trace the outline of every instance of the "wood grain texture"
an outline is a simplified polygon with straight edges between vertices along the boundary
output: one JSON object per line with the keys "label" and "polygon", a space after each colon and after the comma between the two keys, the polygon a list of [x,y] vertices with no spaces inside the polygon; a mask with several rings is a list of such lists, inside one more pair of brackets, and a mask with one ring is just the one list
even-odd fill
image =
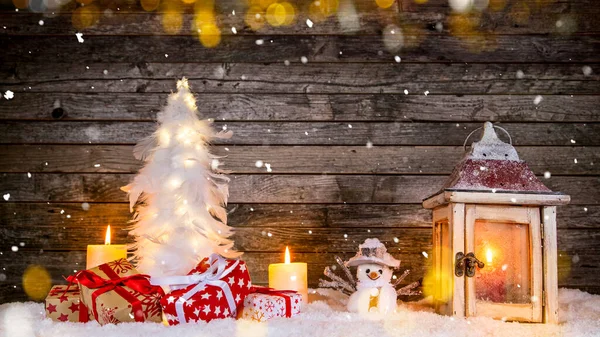
{"label": "wood grain texture", "polygon": [[[28,63],[20,62],[0,64],[0,76],[5,78],[0,84],[0,89],[11,89],[16,92],[91,93],[97,94],[106,92],[117,93],[171,93],[175,88],[175,80],[184,76],[189,79],[190,86],[196,93],[332,93],[336,94],[349,93],[384,93],[405,95],[404,90],[408,91],[409,95],[423,95],[426,90],[429,95],[452,94],[579,94],[597,94],[600,90],[600,73],[584,74],[581,64],[534,64],[408,63],[402,62],[346,64],[342,63],[320,64],[311,63],[286,65],[282,63],[261,64],[249,63],[142,63]],[[160,102],[152,108],[161,107]]]}
{"label": "wood grain texture", "polygon": [[[0,44],[6,46],[1,62],[36,62],[45,63],[52,60],[71,63],[96,62],[195,62],[283,62],[287,60],[298,64],[303,56],[310,62],[393,62],[395,53],[385,52],[385,47],[379,36],[348,36],[344,35],[312,36],[262,36],[265,46],[257,46],[255,36],[224,36],[219,46],[211,49],[204,48],[194,37],[166,36],[101,36],[89,37],[86,42],[80,44],[74,36],[20,36],[0,37]],[[519,55],[518,62],[599,62],[597,48],[599,41],[597,36],[538,36],[504,35],[476,40],[437,35],[428,37],[415,47],[408,46],[401,53],[405,61],[416,62],[515,62],[515,55]],[[111,50],[121,50],[113,54]]]}
{"label": "wood grain texture", "polygon": [[[221,146],[213,147],[212,152],[222,157],[220,167],[235,174],[248,173],[267,173],[265,167],[256,167],[256,161],[260,160],[271,164],[273,172],[280,173],[325,174],[450,174],[455,166],[464,156],[463,147],[421,146],[374,146],[370,148],[363,146],[296,146],[292,147],[270,146]],[[140,169],[142,163],[133,157],[133,146],[129,145],[0,145],[0,172],[61,173],[135,173]],[[558,147],[536,146],[534,147],[517,147],[520,158],[526,161],[533,172],[539,175],[549,172],[554,176],[565,175],[600,175],[600,166],[592,163],[600,163],[600,148],[576,146],[570,147]]]}
{"label": "wood grain texture", "polygon": [[[347,203],[420,203],[425,198],[438,191],[446,179],[446,176],[428,175],[254,175],[233,175],[230,185],[230,203],[332,203],[336,204]],[[5,173],[0,175],[0,183],[4,188],[2,193],[10,193],[11,197],[10,201],[27,202],[126,202],[128,196],[118,188],[129,183],[134,174],[35,174],[30,178],[25,174]],[[593,205],[600,204],[600,179],[596,176],[585,177],[567,176],[558,176],[544,182],[551,190],[563,192],[571,196],[571,204],[580,205]]]}
{"label": "wood grain texture", "polygon": [[[588,95],[557,95],[543,96],[542,104],[534,105],[535,95],[431,95],[363,94],[216,94],[197,94],[199,109],[206,116],[218,116],[218,120],[237,121],[269,120],[274,121],[394,121],[400,119],[404,121],[444,121],[467,122],[483,121],[546,122],[600,122],[600,111],[594,107],[600,103],[600,96]],[[168,94],[128,93],[40,93],[18,92],[13,99],[0,104],[0,120],[54,120],[53,112],[58,106],[63,110],[60,119],[67,120],[99,120],[152,121],[165,103]]]}
{"label": "wood grain texture", "polygon": [[[469,133],[479,127],[481,123],[370,122],[369,122],[218,122],[214,125],[219,129],[224,128],[233,131],[233,138],[216,141],[215,144],[238,145],[324,145],[328,146],[341,145],[354,145],[365,146],[369,141],[375,146],[388,145],[431,146],[435,145],[462,146]],[[156,130],[156,122],[116,122],[98,121],[94,122],[52,121],[31,122],[27,121],[3,121],[0,125],[0,134],[4,135],[0,141],[4,144],[134,144]],[[574,140],[578,146],[600,146],[600,123],[509,123],[500,125],[507,129],[514,141],[513,145],[528,146],[572,146]],[[472,137],[479,137],[477,131]]]}

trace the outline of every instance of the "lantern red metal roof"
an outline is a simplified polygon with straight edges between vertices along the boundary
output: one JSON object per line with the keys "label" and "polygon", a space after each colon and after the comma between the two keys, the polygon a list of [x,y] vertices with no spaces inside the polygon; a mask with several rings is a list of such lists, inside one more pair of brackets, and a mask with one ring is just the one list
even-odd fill
{"label": "lantern red metal roof", "polygon": [[[554,193],[539,180],[524,161],[520,160],[516,151],[513,146],[500,140],[494,130],[495,126],[488,121],[484,125],[481,140],[473,143],[471,149],[457,166],[441,190],[469,191],[512,192],[541,194]],[[496,127],[506,132],[506,130]]]}

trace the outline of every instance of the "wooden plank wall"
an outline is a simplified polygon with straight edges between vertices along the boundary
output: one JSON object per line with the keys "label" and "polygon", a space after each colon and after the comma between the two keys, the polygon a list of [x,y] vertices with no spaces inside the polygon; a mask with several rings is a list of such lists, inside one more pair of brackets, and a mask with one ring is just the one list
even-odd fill
{"label": "wooden plank wall", "polygon": [[[571,194],[573,203],[558,210],[559,285],[600,293],[600,83],[599,2],[592,0],[555,0],[493,1],[483,14],[452,15],[446,1],[432,0],[420,5],[410,0],[399,0],[388,10],[377,9],[370,0],[358,2],[361,29],[346,35],[334,17],[308,28],[303,13],[294,26],[279,29],[264,27],[255,34],[244,24],[242,16],[230,13],[243,4],[235,1],[218,2],[223,35],[220,46],[206,50],[189,29],[192,14],[186,14],[182,32],[170,36],[163,31],[160,16],[123,3],[119,11],[99,13],[96,25],[83,30],[84,43],[78,43],[71,21],[72,3],[55,14],[36,14],[6,6],[0,14],[0,92],[14,91],[13,100],[0,99],[0,194],[11,194],[8,201],[0,200],[0,303],[26,299],[21,282],[25,267],[38,263],[50,271],[54,283],[84,266],[86,244],[102,242],[106,224],[115,227],[114,242],[130,241],[124,228],[129,218],[125,194],[118,189],[129,182],[141,164],[131,156],[132,145],[155,129],[155,117],[180,76],[188,76],[203,116],[217,119],[217,126],[233,130],[234,138],[216,144],[215,151],[226,156],[224,167],[232,171],[230,223],[237,228],[236,247],[245,252],[255,284],[267,282],[267,264],[281,260],[284,247],[290,244],[296,260],[309,262],[310,285],[315,286],[325,266],[332,264],[335,253],[348,258],[366,237],[380,237],[412,272],[408,283],[423,277],[430,261],[421,253],[431,250],[431,214],[420,206],[421,199],[436,191],[461,157],[464,138],[484,121],[496,121],[510,132],[519,153],[539,176],[551,171],[548,187]],[[395,54],[385,50],[380,33],[389,22],[403,27],[405,47]],[[257,159],[271,164],[272,172],[254,166]]]}

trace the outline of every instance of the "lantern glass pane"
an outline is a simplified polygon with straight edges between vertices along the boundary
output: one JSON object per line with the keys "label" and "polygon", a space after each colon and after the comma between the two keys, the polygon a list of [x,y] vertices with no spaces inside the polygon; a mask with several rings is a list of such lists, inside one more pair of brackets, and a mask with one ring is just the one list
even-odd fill
{"label": "lantern glass pane", "polygon": [[475,288],[477,300],[499,303],[531,303],[531,278],[529,225],[525,224],[498,222],[483,220],[476,220],[474,229],[475,251],[477,258],[485,264],[484,268],[478,269],[475,276]]}
{"label": "lantern glass pane", "polygon": [[436,287],[435,296],[436,300],[443,302],[447,302],[452,298],[453,265],[452,250],[448,219],[435,223],[435,233],[436,237],[435,258],[436,263],[435,274],[435,281]]}

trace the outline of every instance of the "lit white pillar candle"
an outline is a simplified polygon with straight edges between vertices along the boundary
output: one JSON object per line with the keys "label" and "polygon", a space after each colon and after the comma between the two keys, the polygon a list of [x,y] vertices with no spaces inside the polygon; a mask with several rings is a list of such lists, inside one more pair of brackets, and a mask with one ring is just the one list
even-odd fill
{"label": "lit white pillar candle", "polygon": [[304,303],[308,303],[307,271],[307,263],[297,262],[291,263],[289,248],[286,246],[285,257],[285,263],[269,264],[269,287],[279,290],[294,290],[300,293],[302,296]]}
{"label": "lit white pillar candle", "polygon": [[90,269],[102,264],[123,258],[127,258],[127,250],[126,245],[111,245],[111,240],[110,225],[108,225],[105,238],[105,245],[87,245],[87,258],[86,269]]}

